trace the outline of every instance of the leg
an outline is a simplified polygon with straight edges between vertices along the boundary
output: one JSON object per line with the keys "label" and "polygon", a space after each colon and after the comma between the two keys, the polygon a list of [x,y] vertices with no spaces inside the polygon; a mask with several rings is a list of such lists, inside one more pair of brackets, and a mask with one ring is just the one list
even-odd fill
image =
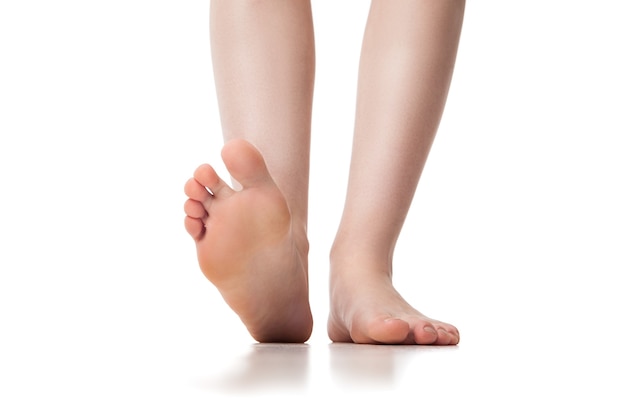
{"label": "leg", "polygon": [[306,226],[308,201],[310,133],[315,60],[312,16],[309,0],[269,0],[261,1],[239,0],[211,0],[211,43],[215,79],[224,139],[243,138],[255,144],[266,160],[270,173],[285,196],[296,221],[302,226]]}
{"label": "leg", "polygon": [[215,80],[225,144],[222,156],[234,182],[234,188],[229,187],[208,164],[199,167],[186,186],[186,227],[196,242],[199,262],[203,272],[216,287],[256,340],[301,342],[307,340],[312,330],[312,321],[308,298],[308,243],[306,233],[307,217],[310,131],[314,70],[314,48],[311,10],[309,0],[269,0],[265,1],[213,0],[211,4],[211,41]]}
{"label": "leg", "polygon": [[332,340],[372,343],[456,344],[459,339],[458,331],[453,326],[428,318],[409,305],[391,285],[393,251],[442,115],[453,71],[464,11],[464,0],[373,0],[364,37],[359,76],[355,132],[347,195],[344,212],[331,253],[331,310],[328,323],[329,335]]}

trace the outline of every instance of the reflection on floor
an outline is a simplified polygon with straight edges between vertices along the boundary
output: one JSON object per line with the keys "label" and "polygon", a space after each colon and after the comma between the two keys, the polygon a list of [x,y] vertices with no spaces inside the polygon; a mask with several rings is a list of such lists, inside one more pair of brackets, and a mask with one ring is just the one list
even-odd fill
{"label": "reflection on floor", "polygon": [[239,353],[234,353],[231,360],[223,363],[219,369],[210,378],[203,382],[203,388],[228,393],[249,393],[288,390],[313,391],[333,386],[343,389],[362,389],[393,390],[413,368],[422,355],[436,353],[452,354],[459,351],[459,347],[451,346],[405,346],[357,345],[346,343],[332,343],[328,344],[253,344]]}

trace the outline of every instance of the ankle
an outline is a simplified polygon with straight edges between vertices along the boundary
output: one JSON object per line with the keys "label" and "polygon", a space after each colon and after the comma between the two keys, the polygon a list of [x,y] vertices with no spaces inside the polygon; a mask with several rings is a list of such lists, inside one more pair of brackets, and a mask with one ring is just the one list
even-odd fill
{"label": "ankle", "polygon": [[331,277],[347,274],[352,275],[375,274],[391,275],[392,267],[392,255],[382,250],[370,249],[357,243],[341,243],[336,241],[332,246],[329,257],[331,272]]}

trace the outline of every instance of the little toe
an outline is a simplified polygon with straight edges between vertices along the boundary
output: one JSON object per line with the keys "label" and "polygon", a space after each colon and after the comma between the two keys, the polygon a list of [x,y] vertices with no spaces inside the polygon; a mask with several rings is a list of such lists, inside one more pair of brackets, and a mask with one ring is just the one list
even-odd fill
{"label": "little toe", "polygon": [[206,231],[203,221],[200,219],[186,216],[184,222],[186,230],[195,241],[199,241],[204,235]]}

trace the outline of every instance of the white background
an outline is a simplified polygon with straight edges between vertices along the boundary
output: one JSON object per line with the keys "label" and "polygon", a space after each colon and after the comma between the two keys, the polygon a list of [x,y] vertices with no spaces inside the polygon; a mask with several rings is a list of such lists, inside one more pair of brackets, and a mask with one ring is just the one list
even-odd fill
{"label": "white background", "polygon": [[[220,167],[221,134],[212,78],[208,30],[209,1],[28,1],[6,0],[0,4],[0,413],[8,413],[165,413],[221,413],[215,403],[244,402],[216,392],[207,379],[238,364],[239,351],[256,350],[246,331],[197,268],[193,243],[183,229],[183,185],[198,164],[208,161]],[[397,249],[394,280],[402,293],[421,311],[459,326],[463,339],[456,351],[420,354],[420,363],[395,376],[391,400],[375,401],[369,391],[344,404],[351,407],[364,400],[389,410],[426,407],[442,412],[474,409],[492,413],[569,411],[624,413],[624,280],[626,276],[625,119],[624,5],[616,1],[475,1],[468,2],[456,70],[443,121]],[[349,159],[359,48],[369,2],[314,0],[317,45],[317,71],[312,144],[310,228],[311,300],[317,326],[308,346],[309,382],[293,393],[308,409],[317,396],[344,395],[334,378],[339,349],[330,347],[325,331],[328,250],[341,214]]]}

